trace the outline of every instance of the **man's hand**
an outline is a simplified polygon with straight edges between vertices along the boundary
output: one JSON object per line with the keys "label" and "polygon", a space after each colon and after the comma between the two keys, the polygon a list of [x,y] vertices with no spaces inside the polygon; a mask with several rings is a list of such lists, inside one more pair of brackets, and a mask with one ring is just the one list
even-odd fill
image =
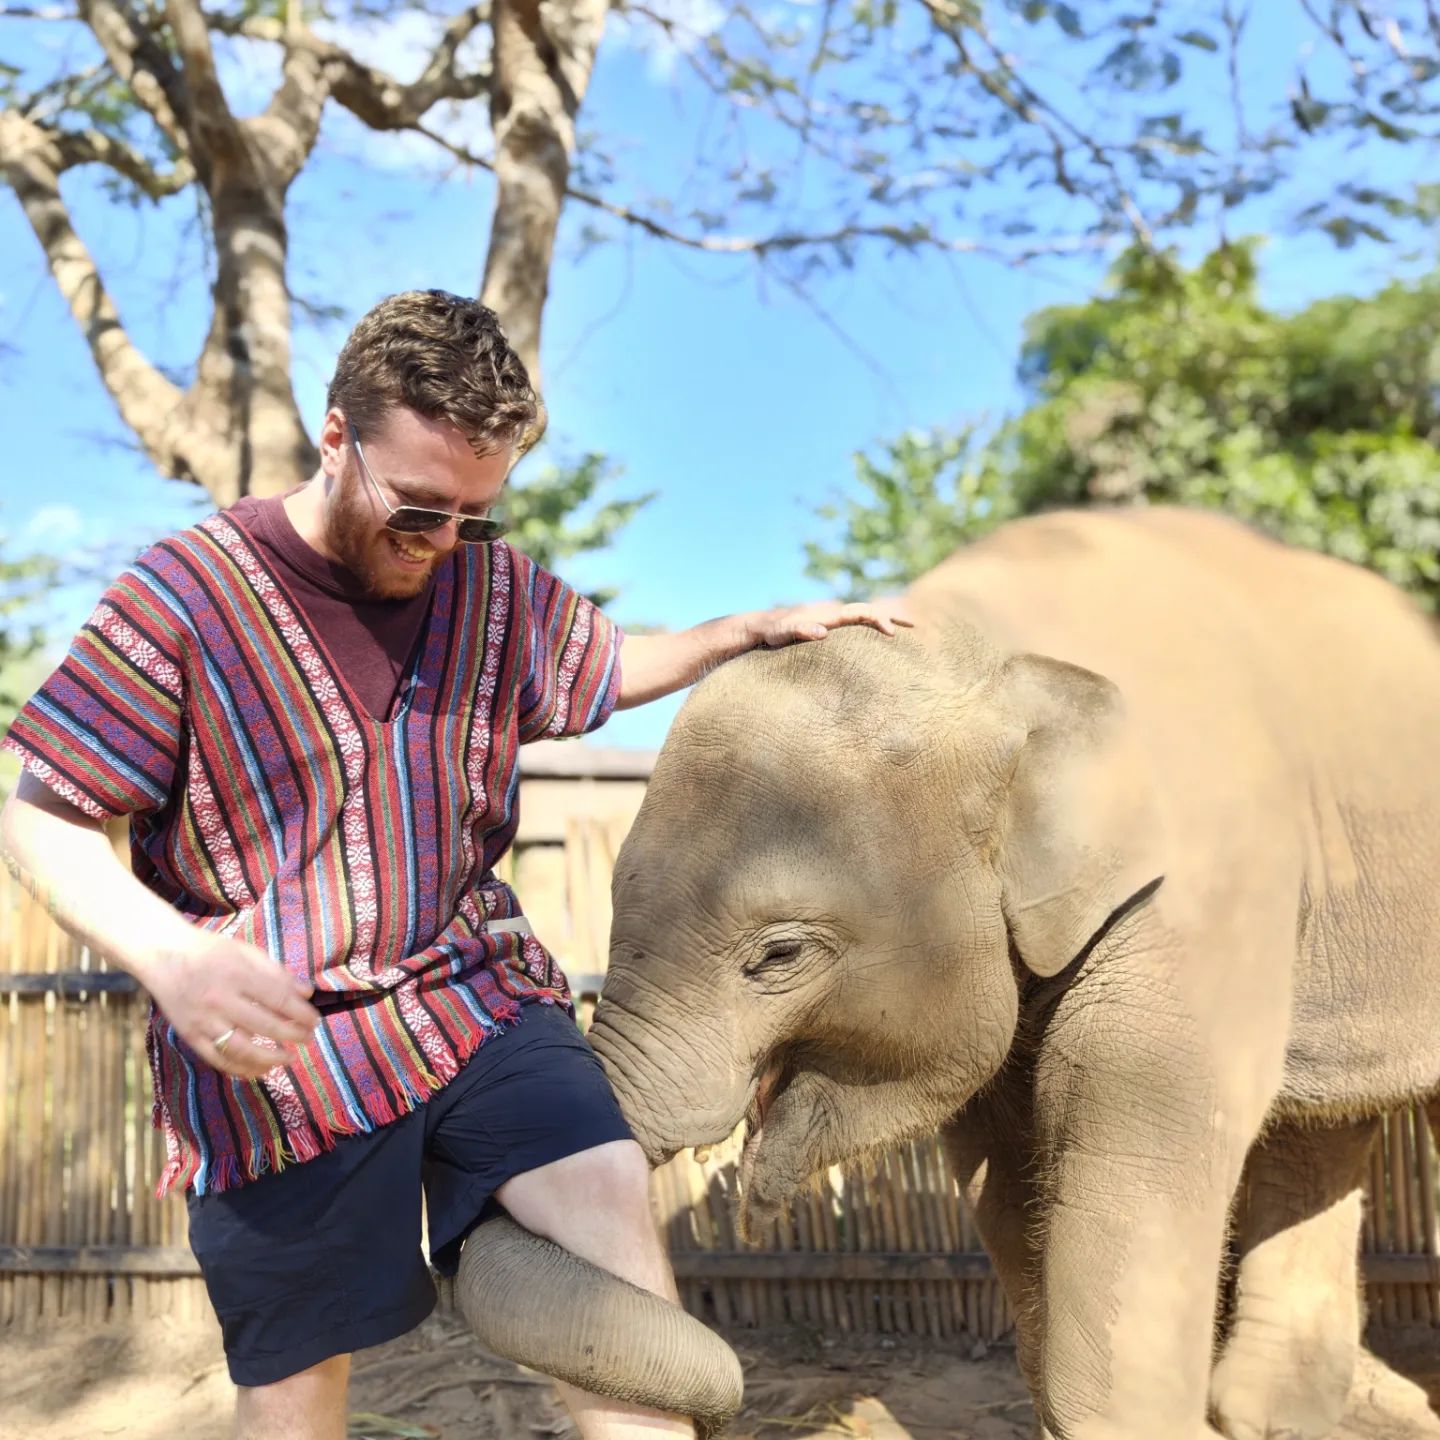
{"label": "man's hand", "polygon": [[871,601],[848,603],[829,601],[781,607],[752,616],[752,632],[757,646],[778,647],[798,642],[822,639],[833,629],[856,625],[868,625],[887,635],[893,635],[898,627],[910,628],[914,623],[902,599],[895,597],[882,597]]}
{"label": "man's hand", "polygon": [[891,596],[871,601],[845,604],[831,600],[724,617],[677,633],[626,637],[621,654],[621,684],[618,709],[643,704],[689,685],[716,665],[758,647],[778,647],[822,638],[835,628],[864,624],[893,636],[897,627],[909,627],[914,624],[902,600]]}
{"label": "man's hand", "polygon": [[313,990],[259,948],[234,939],[212,936],[192,948],[166,953],[144,967],[140,977],[165,1017],[194,1052],[215,1068],[242,1079],[256,1080],[278,1065],[295,1063],[299,1044],[308,1038],[319,1022],[319,1012],[305,999]]}
{"label": "man's hand", "polygon": [[312,989],[256,946],[199,930],[160,897],[146,888],[120,861],[99,822],[50,791],[39,779],[26,771],[0,813],[0,859],[59,925],[137,978],[189,1046],[207,1063],[238,1078],[253,1079],[297,1058],[296,1046],[309,1037],[321,1017],[306,999]]}

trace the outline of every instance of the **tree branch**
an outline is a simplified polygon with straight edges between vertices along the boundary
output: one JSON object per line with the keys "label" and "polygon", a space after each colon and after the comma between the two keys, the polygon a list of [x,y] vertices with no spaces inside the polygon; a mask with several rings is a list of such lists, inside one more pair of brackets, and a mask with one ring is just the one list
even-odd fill
{"label": "tree branch", "polygon": [[57,175],[69,169],[91,164],[103,165],[128,179],[154,201],[179,193],[195,180],[194,171],[188,160],[181,158],[167,173],[161,173],[143,156],[131,146],[93,128],[74,130],[38,126],[53,143],[58,160]]}
{"label": "tree branch", "polygon": [[197,168],[208,169],[211,159],[232,165],[248,165],[249,160],[243,134],[231,110],[219,78],[205,17],[196,0],[166,0],[166,13],[179,51],[190,102],[184,117],[197,159]]}
{"label": "tree branch", "polygon": [[325,103],[331,94],[335,68],[301,45],[287,48],[282,70],[283,80],[262,114],[241,122],[282,192],[292,183],[306,163],[317,141]]}
{"label": "tree branch", "polygon": [[335,100],[373,130],[388,131],[412,128],[439,101],[473,99],[488,93],[491,77],[488,69],[459,75],[454,68],[457,50],[489,13],[489,5],[477,5],[451,20],[419,79],[407,86],[377,67],[364,64],[346,50],[300,25],[288,31],[283,22],[269,17],[207,15],[207,25],[217,33],[266,41],[309,53],[331,70],[330,92]]}
{"label": "tree branch", "polygon": [[[903,248],[923,248],[953,255],[981,255],[1011,266],[1047,256],[1066,255],[1101,249],[1108,243],[1108,236],[1085,235],[1029,245],[1011,250],[977,241],[937,236],[925,226],[848,224],[823,232],[789,231],[763,236],[694,235],[677,229],[656,218],[572,185],[566,187],[565,197],[609,215],[655,238],[689,249],[712,254],[763,256],[802,249],[831,247],[854,241],[885,240]],[[494,173],[494,162],[459,145],[422,124],[411,127],[464,164]]]}
{"label": "tree branch", "polygon": [[111,0],[80,0],[79,16],[93,32],[119,78],[130,90],[179,152],[188,154],[190,147],[185,118],[188,105],[183,82],[165,51],[148,31],[136,24],[125,10]]}
{"label": "tree branch", "polygon": [[[489,83],[489,73],[476,72],[468,76],[460,76],[455,69],[459,49],[480,24],[490,18],[490,3],[475,4],[452,19],[420,77],[408,88],[412,95],[412,103],[419,106],[417,119],[442,99],[471,99],[485,93]],[[458,92],[453,86],[462,86]]]}
{"label": "tree branch", "polygon": [[[922,0],[936,27],[954,44],[963,67],[991,95],[1019,119],[1042,130],[1051,143],[1058,185],[1071,194],[1077,189],[1065,166],[1066,147],[1057,125],[1089,153],[1092,159],[1108,174],[1114,187],[1114,198],[1138,240],[1148,248],[1154,239],[1142,212],[1105,147],[1070,120],[1024,81],[999,53],[978,16],[966,16],[953,0]],[[976,64],[963,35],[968,27],[987,48],[1004,79]]]}
{"label": "tree branch", "polygon": [[13,109],[0,111],[0,169],[14,191],[44,251],[55,282],[82,331],[105,386],[118,405],[123,418],[154,456],[172,448],[166,432],[184,401],[184,393],[144,358],[128,337],[89,252],[76,233],[59,189],[59,178],[66,160],[54,137]]}
{"label": "tree branch", "polygon": [[554,245],[574,154],[576,116],[587,89],[608,6],[608,0],[574,0],[549,6],[540,0],[494,0],[494,51],[490,106],[495,148],[496,202],[481,288],[481,300],[502,317],[511,344],[524,361],[538,389],[540,333]]}

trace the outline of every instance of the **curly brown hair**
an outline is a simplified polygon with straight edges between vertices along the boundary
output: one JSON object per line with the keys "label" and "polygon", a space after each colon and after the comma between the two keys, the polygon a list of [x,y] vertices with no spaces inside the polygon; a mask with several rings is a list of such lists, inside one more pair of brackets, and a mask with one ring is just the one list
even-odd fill
{"label": "curly brown hair", "polygon": [[372,433],[393,406],[403,405],[430,419],[448,419],[464,433],[477,454],[496,453],[515,441],[522,449],[539,418],[539,404],[523,363],[507,342],[495,312],[475,300],[436,289],[401,292],[379,302],[357,323],[340,352],[327,395],[327,407],[339,408],[360,433]]}

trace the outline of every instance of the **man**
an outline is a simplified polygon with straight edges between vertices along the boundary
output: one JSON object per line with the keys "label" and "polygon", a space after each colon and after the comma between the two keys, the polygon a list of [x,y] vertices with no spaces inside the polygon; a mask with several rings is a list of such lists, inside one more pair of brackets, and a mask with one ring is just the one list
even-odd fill
{"label": "man", "polygon": [[[837,624],[904,625],[894,606],[817,605],[730,617],[672,635],[627,638],[589,603],[500,540],[491,514],[537,402],[492,313],[474,301],[430,290],[389,297],[362,319],[340,353],[320,437],[320,472],[284,497],[245,500],[150,550],[109,589],[59,669],[19,715],[6,740],[26,770],[0,821],[4,855],[62,924],[135,975],[155,999],[147,1040],[166,1159],[159,1189],[188,1189],[192,1243],[219,1318],[237,1397],[238,1440],[343,1440],[349,1352],[400,1335],[427,1315],[435,1296],[420,1249],[422,1176],[433,1263],[453,1274],[465,1235],[499,1206],[527,1228],[673,1301],[674,1283],[648,1208],[647,1168],[594,1057],[570,1018],[567,983],[492,869],[515,835],[518,744],[596,728],[613,710],[671,693],[737,652],[821,637]],[[584,1437],[690,1435],[689,1422],[566,1391]],[[132,868],[116,861],[101,825],[130,818]]]}

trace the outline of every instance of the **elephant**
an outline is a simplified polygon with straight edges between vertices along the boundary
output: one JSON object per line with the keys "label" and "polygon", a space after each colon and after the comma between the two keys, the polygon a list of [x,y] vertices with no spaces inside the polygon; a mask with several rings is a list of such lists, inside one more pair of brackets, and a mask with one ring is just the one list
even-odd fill
{"label": "elephant", "polygon": [[[1006,524],[917,580],[905,594],[915,628],[892,638],[860,629],[727,662],[698,684],[675,719],[615,868],[609,970],[589,1037],[652,1164],[744,1129],[740,1225],[752,1235],[826,1168],[914,1137],[938,1135],[1016,1315],[1016,1350],[1044,1440],[1322,1439],[1341,1419],[1357,1358],[1362,1312],[1357,1256],[1363,1176],[1383,1112],[1440,1093],[1440,648],[1430,622],[1393,586],[1355,565],[1284,545],[1224,516],[1157,506],[1052,513]],[[704,1342],[673,1327],[661,1346],[678,1375]],[[642,1350],[653,1319],[631,1316],[626,1334]],[[690,1398],[663,1386],[649,1401],[683,1409]]]}

